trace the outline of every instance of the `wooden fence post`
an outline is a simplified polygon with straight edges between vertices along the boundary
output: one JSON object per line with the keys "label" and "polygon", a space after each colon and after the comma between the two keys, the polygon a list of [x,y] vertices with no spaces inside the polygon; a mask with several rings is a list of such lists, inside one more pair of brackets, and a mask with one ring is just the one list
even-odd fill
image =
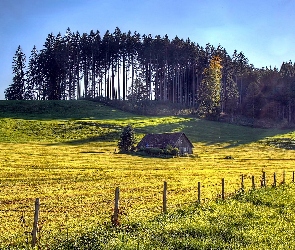
{"label": "wooden fence post", "polygon": [[163,213],[167,213],[167,183],[168,182],[164,181],[163,194]]}
{"label": "wooden fence post", "polygon": [[116,187],[115,194],[114,212],[112,219],[112,223],[114,226],[118,226],[120,224],[119,221],[119,196],[120,190],[119,192],[119,187]]}
{"label": "wooden fence post", "polygon": [[225,198],[225,181],[223,177],[222,179],[222,200],[226,199]]}
{"label": "wooden fence post", "polygon": [[201,204],[201,185],[199,181],[198,184],[198,203]]}
{"label": "wooden fence post", "polygon": [[243,193],[244,190],[244,176],[242,173],[241,180],[241,189]]}
{"label": "wooden fence post", "polygon": [[275,172],[273,176],[274,178],[273,187],[276,187],[277,183],[276,178],[276,174]]}
{"label": "wooden fence post", "polygon": [[261,187],[266,187],[266,174],[264,170],[262,173],[262,176]]}
{"label": "wooden fence post", "polygon": [[255,189],[255,178],[256,177],[252,176],[252,189]]}
{"label": "wooden fence post", "polygon": [[36,198],[35,203],[35,207],[34,218],[32,234],[32,240],[31,244],[33,248],[34,247],[36,246],[37,239],[38,225],[39,215],[40,203],[40,199],[38,198]]}

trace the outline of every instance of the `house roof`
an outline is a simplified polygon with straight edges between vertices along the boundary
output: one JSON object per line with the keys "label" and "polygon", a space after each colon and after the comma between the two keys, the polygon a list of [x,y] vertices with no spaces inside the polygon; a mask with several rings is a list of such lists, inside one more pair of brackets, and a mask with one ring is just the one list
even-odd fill
{"label": "house roof", "polygon": [[148,134],[144,136],[142,140],[138,143],[137,147],[139,148],[144,147],[153,147],[164,148],[170,145],[173,147],[175,147],[178,140],[183,136],[184,136],[192,148],[193,148],[193,146],[189,139],[188,139],[184,133],[179,132],[177,133],[172,133],[152,134]]}

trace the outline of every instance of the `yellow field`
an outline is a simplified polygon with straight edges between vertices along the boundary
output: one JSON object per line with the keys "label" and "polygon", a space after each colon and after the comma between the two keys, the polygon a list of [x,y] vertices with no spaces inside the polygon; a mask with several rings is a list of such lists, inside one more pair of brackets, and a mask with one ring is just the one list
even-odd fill
{"label": "yellow field", "polygon": [[[104,222],[109,222],[112,214],[115,188],[120,186],[120,200],[121,222],[147,218],[161,213],[163,180],[168,181],[168,210],[172,210],[197,200],[197,183],[201,181],[203,201],[216,198],[221,192],[221,178],[225,178],[226,190],[228,194],[240,188],[241,174],[246,175],[245,184],[247,188],[251,188],[251,176],[255,174],[256,186],[260,186],[260,179],[262,170],[266,171],[268,185],[272,184],[272,176],[275,171],[279,182],[282,180],[282,172],[286,171],[287,182],[292,181],[292,172],[295,168],[295,152],[290,150],[278,149],[259,143],[252,143],[229,148],[227,143],[206,145],[202,143],[194,143],[194,156],[165,159],[119,154],[115,152],[117,142],[90,142],[78,145],[72,145],[57,143],[29,143],[0,143],[0,242],[24,242],[31,232],[35,198],[40,198],[41,206],[40,210],[39,235],[45,239],[58,234],[66,234],[73,235]],[[230,155],[235,159],[223,159]]]}
{"label": "yellow field", "polygon": [[[0,104],[1,113],[0,126],[0,245],[30,242],[33,220],[35,199],[40,198],[39,240],[50,243],[51,239],[62,237],[71,237],[83,232],[98,224],[109,223],[113,212],[115,187],[120,187],[120,218],[121,222],[149,219],[161,213],[163,181],[168,182],[168,210],[172,211],[178,208],[197,201],[197,183],[201,182],[202,202],[220,197],[221,191],[221,179],[225,177],[225,188],[227,195],[239,189],[241,185],[241,174],[245,175],[245,187],[251,189],[251,176],[255,176],[256,185],[260,187],[260,179],[263,170],[267,175],[267,184],[271,186],[273,172],[277,173],[278,182],[282,181],[282,172],[286,171],[286,182],[292,181],[292,173],[295,169],[295,151],[275,148],[266,145],[265,138],[287,138],[294,141],[295,135],[291,130],[265,129],[249,128],[185,117],[144,117],[122,112],[95,102],[79,101],[9,102],[3,100]],[[131,123],[135,128],[137,140],[147,133],[180,131],[185,132],[194,145],[194,154],[188,157],[170,158],[158,158],[121,154],[117,153],[117,142],[123,127]],[[224,159],[229,155],[233,159]]]}

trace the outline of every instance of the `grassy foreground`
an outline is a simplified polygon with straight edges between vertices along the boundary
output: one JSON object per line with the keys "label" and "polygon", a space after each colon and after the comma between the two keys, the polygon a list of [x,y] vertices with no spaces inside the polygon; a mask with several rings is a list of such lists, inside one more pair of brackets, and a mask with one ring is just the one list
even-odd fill
{"label": "grassy foreground", "polygon": [[295,232],[295,216],[294,212],[295,206],[294,193],[295,189],[294,184],[290,186],[285,186],[275,189],[271,188],[252,191],[248,193],[241,193],[225,201],[212,202],[202,205],[193,204],[165,215],[160,215],[155,217],[151,220],[146,222],[139,221],[126,224],[116,228],[109,226],[98,226],[95,229],[76,238],[70,238],[63,240],[53,247],[53,249],[170,249],[255,249],[293,249],[295,242],[294,234]]}
{"label": "grassy foreground", "polygon": [[[221,178],[225,178],[227,195],[240,189],[240,176],[244,173],[246,189],[251,187],[251,175],[256,176],[256,183],[258,187],[262,169],[267,172],[269,186],[272,182],[271,176],[276,171],[279,182],[285,169],[288,183],[291,179],[291,172],[295,169],[294,165],[295,155],[294,151],[274,147],[266,141],[282,138],[294,139],[295,135],[292,131],[242,127],[185,117],[141,117],[115,110],[97,103],[82,101],[54,102],[15,102],[1,101],[0,106],[0,204],[0,246],[26,246],[30,239],[35,198],[40,198],[41,204],[39,230],[39,243],[43,248],[47,245],[52,246],[61,238],[81,240],[87,232],[98,226],[97,234],[101,234],[110,222],[113,206],[115,188],[119,185],[121,192],[120,203],[122,228],[106,230],[106,245],[111,249],[126,245],[126,249],[136,249],[135,245],[147,250],[154,247],[149,243],[141,246],[134,234],[125,234],[125,230],[138,231],[138,237],[148,242],[156,242],[150,235],[158,235],[164,239],[174,234],[168,227],[175,227],[176,232],[175,241],[168,244],[166,249],[172,249],[173,244],[183,238],[176,236],[185,232],[181,226],[190,225],[202,224],[209,232],[202,234],[203,249],[230,247],[237,239],[231,241],[216,239],[207,244],[211,237],[209,233],[215,234],[213,220],[208,222],[201,216],[194,223],[187,214],[206,214],[214,217],[214,211],[219,211],[216,215],[224,217],[223,230],[230,230],[225,222],[239,223],[235,218],[244,205],[250,210],[258,205],[257,214],[261,209],[261,205],[238,200],[230,200],[221,204],[215,204],[207,211],[207,205],[197,208],[190,205],[197,200],[197,183],[202,182],[202,202],[218,198],[221,190]],[[195,147],[193,156],[188,157],[163,159],[119,154],[115,151],[120,132],[129,123],[135,127],[138,141],[145,133],[184,131]],[[261,217],[248,217],[252,224],[253,238],[258,229],[266,231],[261,246],[267,246],[267,240],[277,240],[269,236],[276,230],[275,221],[281,221],[280,213],[276,216],[278,210],[271,210],[272,206],[262,206]],[[169,215],[161,217],[161,193],[164,179],[168,182],[168,207]],[[281,200],[281,207],[293,207],[294,197],[292,193],[293,187],[283,189],[291,203],[284,203],[285,199]],[[164,226],[175,219],[180,221],[178,225]],[[290,223],[294,215],[293,209],[287,209],[285,213],[290,213]],[[241,243],[241,247],[252,246],[255,250],[255,244]],[[163,249],[163,245],[153,245],[159,249]],[[290,229],[294,236],[294,229],[287,223]],[[275,189],[268,192],[281,192]],[[283,244],[275,243],[285,249]],[[146,231],[146,239],[142,234]],[[123,225],[129,225],[126,230]],[[271,219],[275,222],[268,224]],[[247,243],[252,237],[248,236]],[[234,217],[229,221],[230,216]]]}

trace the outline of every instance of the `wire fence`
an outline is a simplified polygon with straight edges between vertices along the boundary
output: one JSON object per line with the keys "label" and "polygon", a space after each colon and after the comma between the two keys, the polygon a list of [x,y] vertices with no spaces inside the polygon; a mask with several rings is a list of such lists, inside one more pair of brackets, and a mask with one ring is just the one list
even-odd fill
{"label": "wire fence", "polygon": [[[67,234],[69,228],[65,225],[67,220],[75,219],[79,220],[79,218],[69,218],[68,214],[64,212],[70,209],[74,209],[74,207],[53,208],[49,209],[42,207],[42,201],[40,198],[36,198],[34,203],[18,209],[0,209],[0,212],[6,215],[13,213],[18,213],[18,223],[21,224],[25,237],[25,244],[29,244],[34,248],[46,232],[42,228],[45,218],[41,218],[43,214],[51,214],[55,215],[64,211],[63,217],[65,221],[64,225],[59,225],[59,230],[67,229]],[[227,183],[225,178],[221,179],[219,184],[217,184],[217,188],[219,191],[215,197],[215,199],[219,199],[224,200],[231,197],[238,192],[245,192],[248,190],[252,190],[269,186],[276,187],[286,183],[286,171],[283,172],[279,179],[277,173],[267,176],[265,171],[259,177],[252,175],[250,179],[247,175],[247,183],[245,180],[246,175],[240,175],[240,184],[238,189],[234,192],[227,192]],[[120,187],[116,187],[113,198],[109,198],[105,205],[109,207],[109,215],[105,215],[102,210],[100,216],[105,216],[105,218],[109,218],[109,222],[115,227],[119,226],[122,218],[126,215],[123,213],[125,200],[120,200],[121,192]],[[158,201],[157,208],[158,210],[160,205],[162,210],[157,212],[165,214],[173,210],[173,207],[170,208],[169,199],[170,194],[169,191],[169,183],[165,180],[162,187],[162,190],[158,190],[157,198],[159,198],[159,193],[161,193],[162,199]],[[208,201],[212,201],[214,199],[208,199],[203,193],[202,183],[198,181],[196,189],[196,194],[193,200],[199,204],[202,204]],[[92,210],[87,208],[80,212],[83,212],[84,216],[90,217],[94,214]],[[291,171],[291,182],[295,183],[295,172]],[[81,223],[81,229],[86,229],[82,225]],[[185,204],[189,204],[192,202],[190,201]],[[146,209],[143,206],[142,209]]]}

